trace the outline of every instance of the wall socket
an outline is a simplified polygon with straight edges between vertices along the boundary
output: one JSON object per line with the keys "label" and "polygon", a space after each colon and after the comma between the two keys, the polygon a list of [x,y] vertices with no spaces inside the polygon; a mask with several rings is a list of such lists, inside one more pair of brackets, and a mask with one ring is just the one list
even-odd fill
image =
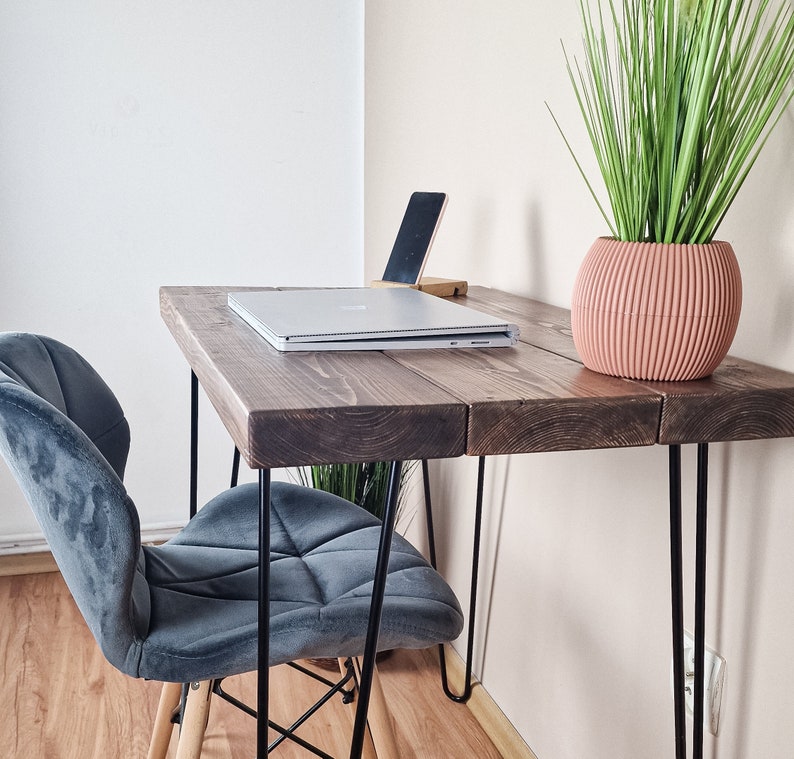
{"label": "wall socket", "polygon": [[[724,659],[706,646],[704,660],[704,728],[714,735],[718,735],[720,722],[720,711],[724,684],[726,663]],[[690,632],[684,631],[684,638],[685,703],[688,715],[693,717],[694,693],[694,637]]]}

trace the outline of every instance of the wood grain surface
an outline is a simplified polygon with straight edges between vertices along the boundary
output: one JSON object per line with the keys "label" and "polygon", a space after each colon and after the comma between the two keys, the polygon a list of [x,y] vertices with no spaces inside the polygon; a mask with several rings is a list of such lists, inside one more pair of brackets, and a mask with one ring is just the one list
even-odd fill
{"label": "wood grain surface", "polygon": [[454,457],[464,454],[467,409],[461,402],[409,370],[399,368],[380,352],[278,352],[227,308],[226,293],[233,288],[161,288],[161,314],[248,465],[254,468],[406,458]]}
{"label": "wood grain surface", "polygon": [[[686,382],[647,382],[631,380],[617,380],[627,385],[638,385],[660,395],[661,405],[656,442],[662,444],[678,444],[776,438],[794,436],[794,374],[729,356],[711,376],[701,380]],[[487,288],[473,287],[460,302],[475,308],[509,318],[521,327],[521,340],[575,361],[579,362],[570,331],[570,314],[568,310]],[[611,433],[608,428],[605,433],[608,437]]]}
{"label": "wood grain surface", "polygon": [[710,442],[794,436],[794,374],[729,357],[709,379],[678,383],[644,382],[610,377],[589,371],[579,361],[570,332],[570,313],[564,309],[489,288],[470,287],[467,294],[450,299],[519,325],[521,343],[510,348],[339,353],[278,353],[226,308],[226,288],[162,288],[162,315],[250,466],[265,466],[398,458],[424,458],[518,453],[681,443]]}
{"label": "wood grain surface", "polygon": [[662,394],[664,399],[658,442],[664,444],[710,442],[779,438],[794,436],[794,376],[790,373],[728,356],[711,376],[699,381],[672,383],[648,383],[648,387]]}
{"label": "wood grain surface", "polygon": [[484,455],[650,445],[655,443],[662,400],[659,394],[635,384],[587,371],[580,365],[553,353],[522,343],[512,348],[389,352],[389,357],[438,384],[469,405],[467,455]]}
{"label": "wood grain surface", "polygon": [[554,353],[581,364],[573,343],[571,328],[571,318],[569,310],[494,289],[478,286],[470,287],[466,296],[454,300],[471,308],[502,317],[519,326],[521,341]]}

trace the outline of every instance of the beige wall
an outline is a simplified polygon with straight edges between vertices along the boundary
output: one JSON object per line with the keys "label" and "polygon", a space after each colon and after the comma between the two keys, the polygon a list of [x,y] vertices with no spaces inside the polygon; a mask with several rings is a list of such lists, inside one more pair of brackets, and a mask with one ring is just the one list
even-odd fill
{"label": "beige wall", "polygon": [[[366,277],[380,275],[409,194],[418,189],[447,191],[451,199],[426,274],[462,278],[568,306],[573,277],[591,240],[606,231],[543,105],[548,99],[579,145],[584,145],[565,75],[559,39],[578,52],[576,3],[451,0],[369,0],[366,4],[365,171]],[[489,459],[475,671],[540,759],[665,759],[672,755],[666,449],[652,448]],[[789,720],[794,709],[794,658],[788,654],[794,638],[794,575],[793,440],[712,446],[707,643],[728,660],[720,737],[707,739],[707,756],[734,759],[791,757]],[[733,353],[794,371],[794,156],[794,123],[789,111],[720,233],[736,248],[744,274],[745,306]],[[433,474],[444,568],[465,605],[476,465],[473,460],[434,463]],[[694,451],[685,448],[686,552],[693,551]]]}

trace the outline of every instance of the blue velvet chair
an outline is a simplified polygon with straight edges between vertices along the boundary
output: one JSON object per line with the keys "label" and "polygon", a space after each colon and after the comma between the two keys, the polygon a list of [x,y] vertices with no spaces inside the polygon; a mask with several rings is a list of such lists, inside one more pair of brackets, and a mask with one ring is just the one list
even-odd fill
{"label": "blue velvet chair", "polygon": [[[173,683],[204,683],[257,669],[257,485],[244,485],[226,490],[206,504],[175,538],[160,546],[141,546],[138,512],[122,481],[130,442],[129,427],[119,403],[99,375],[77,352],[52,339],[25,333],[0,333],[0,449],[34,512],[73,597],[108,662],[129,676]],[[289,483],[272,483],[270,666],[308,657],[351,657],[363,653],[380,522],[357,506],[329,494]],[[463,621],[458,602],[445,582],[406,540],[394,536],[379,644],[381,648],[421,648],[458,637]],[[161,710],[167,718],[182,686],[165,688]],[[204,724],[195,743],[200,747]]]}

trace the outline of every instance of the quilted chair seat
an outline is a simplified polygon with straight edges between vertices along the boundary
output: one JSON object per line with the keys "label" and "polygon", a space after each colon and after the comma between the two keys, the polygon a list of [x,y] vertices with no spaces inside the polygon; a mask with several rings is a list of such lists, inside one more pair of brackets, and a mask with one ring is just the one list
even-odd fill
{"label": "quilted chair seat", "polygon": [[[138,669],[127,673],[147,678],[182,682],[215,678],[256,669],[258,485],[249,483],[223,493],[204,506],[178,536],[161,547],[143,547],[144,571],[149,588],[151,611],[147,637],[141,644]],[[366,511],[337,496],[292,484],[272,483],[271,492],[270,664],[275,665],[299,658],[356,656],[363,653],[381,522]],[[379,648],[423,648],[437,641],[454,639],[459,633],[463,622],[456,600],[448,586],[407,541],[397,535],[393,539],[379,643]]]}
{"label": "quilted chair seat", "polygon": [[[172,682],[204,681],[253,670],[257,663],[257,560],[258,486],[245,485],[230,489],[208,502],[177,536],[161,547],[141,546],[138,513],[122,482],[129,444],[129,428],[116,398],[96,372],[76,352],[55,340],[25,333],[1,333],[0,338],[0,449],[35,513],[73,597],[108,661],[128,675]],[[293,484],[273,483],[271,498],[271,665],[305,657],[341,657],[363,653],[380,522],[361,509],[335,496]],[[458,637],[463,621],[458,602],[449,587],[408,542],[395,535],[386,589],[380,640],[381,648],[424,647]]]}

